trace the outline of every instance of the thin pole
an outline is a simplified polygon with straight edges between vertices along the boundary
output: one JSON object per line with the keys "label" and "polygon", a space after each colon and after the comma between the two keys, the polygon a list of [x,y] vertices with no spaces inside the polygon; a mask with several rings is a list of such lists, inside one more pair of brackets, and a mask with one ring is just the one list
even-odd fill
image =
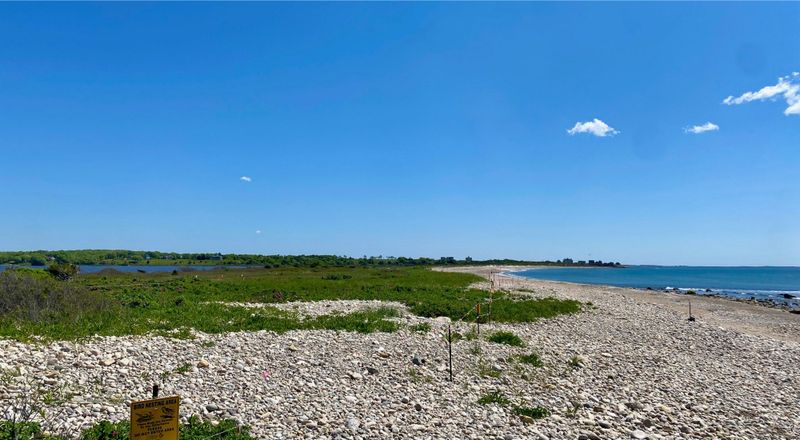
{"label": "thin pole", "polygon": [[152,390],[152,398],[154,399],[158,398],[159,392],[159,388],[158,384],[154,384]]}
{"label": "thin pole", "polygon": [[449,377],[451,382],[453,382],[452,361],[452,344],[451,327],[452,326],[448,325],[448,343],[449,365]]}
{"label": "thin pole", "polygon": [[478,303],[477,306],[477,316],[476,320],[477,330],[477,335],[480,336],[480,315],[481,317],[480,310],[480,303]]}

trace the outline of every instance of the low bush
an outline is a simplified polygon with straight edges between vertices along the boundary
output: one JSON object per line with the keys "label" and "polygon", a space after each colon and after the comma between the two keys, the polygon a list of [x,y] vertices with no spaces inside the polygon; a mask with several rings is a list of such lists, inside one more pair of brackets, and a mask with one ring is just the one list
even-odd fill
{"label": "low bush", "polygon": [[74,277],[78,274],[79,270],[78,266],[74,264],[66,263],[54,263],[46,269],[48,273],[56,279],[61,281],[65,281],[70,279]]}
{"label": "low bush", "polygon": [[523,340],[512,332],[503,331],[499,331],[490,335],[487,339],[491,342],[513,346],[517,346],[519,347],[524,346]]}
{"label": "low bush", "polygon": [[25,323],[34,324],[51,325],[65,321],[69,325],[80,323],[99,313],[110,311],[113,303],[100,294],[73,283],[60,283],[52,279],[14,270],[0,272],[0,327],[7,325],[17,327]]}

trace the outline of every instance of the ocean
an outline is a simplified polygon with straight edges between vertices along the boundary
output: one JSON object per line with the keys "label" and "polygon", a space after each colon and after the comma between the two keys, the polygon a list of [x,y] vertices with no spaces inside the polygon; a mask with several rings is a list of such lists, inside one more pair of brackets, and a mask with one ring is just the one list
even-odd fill
{"label": "ocean", "polygon": [[628,266],[623,268],[587,267],[563,267],[541,268],[507,272],[510,274],[527,278],[578,283],[660,290],[694,291],[699,295],[713,295],[741,299],[752,299],[764,302],[769,302],[794,308],[800,308],[800,267],[722,267],[680,266]]}

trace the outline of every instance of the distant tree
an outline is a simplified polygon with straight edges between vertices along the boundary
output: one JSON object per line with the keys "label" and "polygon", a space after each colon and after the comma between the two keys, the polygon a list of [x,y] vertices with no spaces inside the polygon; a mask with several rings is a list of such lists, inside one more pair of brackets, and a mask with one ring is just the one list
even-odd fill
{"label": "distant tree", "polygon": [[45,266],[46,262],[45,258],[37,256],[34,256],[30,257],[29,262],[32,266]]}

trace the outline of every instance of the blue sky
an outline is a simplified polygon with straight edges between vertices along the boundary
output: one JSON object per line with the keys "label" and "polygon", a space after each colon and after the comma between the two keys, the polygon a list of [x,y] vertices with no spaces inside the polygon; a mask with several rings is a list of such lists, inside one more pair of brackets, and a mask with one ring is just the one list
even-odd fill
{"label": "blue sky", "polygon": [[[586,258],[657,264],[800,265],[800,115],[788,111],[798,97],[800,61],[800,3],[609,4],[431,4],[118,4],[0,4],[0,239],[2,250],[98,248],[265,253],[311,253],[537,259]],[[719,129],[695,133],[686,130],[710,122]]]}

